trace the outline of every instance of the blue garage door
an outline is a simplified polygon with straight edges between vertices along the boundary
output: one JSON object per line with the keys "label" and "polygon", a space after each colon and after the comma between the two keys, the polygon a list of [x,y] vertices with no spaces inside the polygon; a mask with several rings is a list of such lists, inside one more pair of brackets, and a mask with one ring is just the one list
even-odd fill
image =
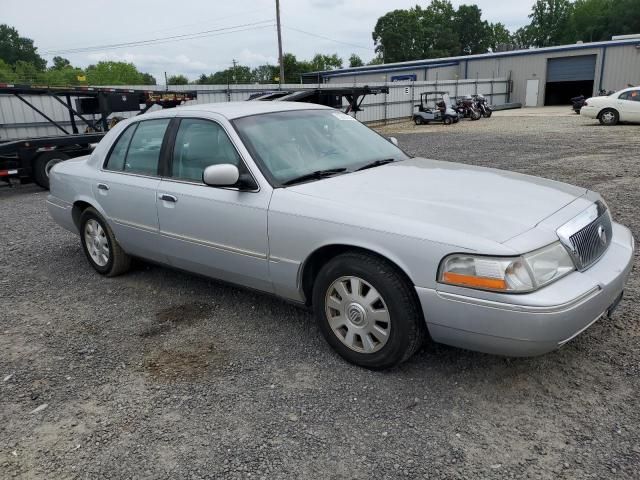
{"label": "blue garage door", "polygon": [[583,81],[593,80],[595,75],[595,71],[596,55],[579,56],[547,59],[547,82]]}

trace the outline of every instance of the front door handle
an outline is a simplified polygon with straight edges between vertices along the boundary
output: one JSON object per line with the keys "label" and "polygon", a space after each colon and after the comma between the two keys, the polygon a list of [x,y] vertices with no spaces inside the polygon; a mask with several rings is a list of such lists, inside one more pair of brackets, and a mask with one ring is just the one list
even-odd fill
{"label": "front door handle", "polygon": [[177,198],[175,196],[167,194],[160,194],[159,197],[161,200],[170,202],[175,203],[177,202]]}
{"label": "front door handle", "polygon": [[98,183],[97,186],[98,189],[106,191],[109,190],[109,186],[106,184],[102,183]]}

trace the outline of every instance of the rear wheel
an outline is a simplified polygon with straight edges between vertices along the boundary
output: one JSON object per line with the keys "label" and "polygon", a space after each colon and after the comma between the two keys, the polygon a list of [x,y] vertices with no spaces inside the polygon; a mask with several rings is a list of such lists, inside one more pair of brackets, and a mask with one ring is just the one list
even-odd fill
{"label": "rear wheel", "polygon": [[444,116],[443,123],[446,125],[450,125],[452,122],[452,118],[450,116],[446,116],[445,118]]}
{"label": "rear wheel", "polygon": [[409,358],[418,350],[425,336],[426,328],[419,305],[412,287],[397,269],[385,260],[369,254],[357,252],[347,252],[334,258],[322,267],[315,281],[313,291],[313,308],[318,327],[329,344],[347,361],[366,368],[380,370],[394,366]]}
{"label": "rear wheel", "polygon": [[422,125],[423,121],[422,117],[418,116],[414,117],[414,119],[415,125]]}
{"label": "rear wheel", "polygon": [[617,124],[619,120],[619,115],[617,111],[613,109],[604,109],[599,115],[599,119],[600,123],[604,125],[608,125],[612,126]]}
{"label": "rear wheel", "polygon": [[89,262],[95,270],[101,274],[109,277],[118,275],[129,270],[131,263],[131,258],[122,249],[117,242],[111,228],[94,208],[89,207],[83,211],[80,217],[80,233],[82,248]]}
{"label": "rear wheel", "polygon": [[481,118],[481,114],[478,110],[472,109],[470,112],[470,119],[473,121],[478,120]]}
{"label": "rear wheel", "polygon": [[52,151],[50,152],[45,152],[36,157],[33,163],[33,176],[36,183],[45,189],[49,189],[49,172],[54,165],[70,158],[66,153]]}

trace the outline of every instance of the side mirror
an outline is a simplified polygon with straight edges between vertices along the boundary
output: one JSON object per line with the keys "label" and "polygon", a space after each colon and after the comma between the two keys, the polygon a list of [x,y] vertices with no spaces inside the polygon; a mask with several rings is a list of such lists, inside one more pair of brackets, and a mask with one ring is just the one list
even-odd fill
{"label": "side mirror", "polygon": [[204,183],[210,186],[223,187],[227,187],[236,185],[239,179],[240,175],[238,168],[234,165],[230,164],[219,164],[217,165],[211,165],[205,168],[203,175],[203,179]]}
{"label": "side mirror", "polygon": [[398,146],[398,141],[396,137],[389,137],[388,139],[393,145]]}

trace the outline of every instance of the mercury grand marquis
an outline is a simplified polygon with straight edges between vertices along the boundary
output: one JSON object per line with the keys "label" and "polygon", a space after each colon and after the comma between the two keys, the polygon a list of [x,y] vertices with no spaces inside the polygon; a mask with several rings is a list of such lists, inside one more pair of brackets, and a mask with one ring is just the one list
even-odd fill
{"label": "mercury grand marquis", "polygon": [[373,370],[391,367],[409,358],[427,338],[458,347],[507,356],[534,356],[559,348],[617,306],[632,265],[634,239],[627,228],[612,221],[611,212],[599,194],[580,187],[507,171],[411,157],[399,148],[395,139],[384,138],[347,114],[319,105],[281,102],[230,103],[191,106],[149,113],[121,122],[106,135],[91,155],[58,163],[51,171],[48,210],[55,221],[78,236],[89,264],[102,275],[113,276],[126,272],[133,256],[269,293],[312,307],[319,329],[330,345],[348,361]]}

